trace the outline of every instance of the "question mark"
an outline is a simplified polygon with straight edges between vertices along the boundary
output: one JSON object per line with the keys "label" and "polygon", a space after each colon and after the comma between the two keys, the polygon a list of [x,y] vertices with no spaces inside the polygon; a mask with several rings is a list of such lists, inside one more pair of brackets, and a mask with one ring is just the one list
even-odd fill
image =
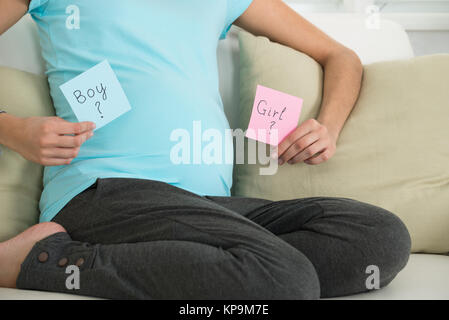
{"label": "question mark", "polygon": [[277,123],[275,121],[271,121],[270,132],[271,135],[271,131],[272,127]]}
{"label": "question mark", "polygon": [[[95,104],[99,113],[102,114],[101,110],[100,109],[100,103],[98,100]],[[100,117],[103,118],[103,116]]]}

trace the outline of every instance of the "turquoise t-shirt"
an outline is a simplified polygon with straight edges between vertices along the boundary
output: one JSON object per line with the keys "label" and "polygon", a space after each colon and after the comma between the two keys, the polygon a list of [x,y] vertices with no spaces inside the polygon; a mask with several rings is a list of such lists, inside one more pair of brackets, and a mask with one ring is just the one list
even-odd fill
{"label": "turquoise t-shirt", "polygon": [[[58,86],[107,59],[117,76],[132,107],[130,111],[95,132],[92,138],[83,144],[77,157],[70,165],[44,168],[44,189],[40,200],[41,222],[51,220],[71,199],[94,183],[97,178],[120,177],[159,180],[201,195],[229,195],[232,182],[232,164],[224,159],[232,150],[232,138],[224,132],[229,128],[219,91],[216,49],[219,39],[224,39],[231,25],[247,8],[253,0],[94,0],[31,0],[29,12],[37,24],[52,98],[57,116],[72,122],[78,121]],[[190,160],[179,165],[170,158],[172,148],[181,141],[170,139],[172,133],[179,128],[190,134],[191,150],[195,145],[195,134],[204,133],[209,129],[218,130],[222,134],[223,161],[210,163],[193,159],[194,149],[190,153]],[[201,147],[205,147],[211,142],[204,138],[198,142]]]}

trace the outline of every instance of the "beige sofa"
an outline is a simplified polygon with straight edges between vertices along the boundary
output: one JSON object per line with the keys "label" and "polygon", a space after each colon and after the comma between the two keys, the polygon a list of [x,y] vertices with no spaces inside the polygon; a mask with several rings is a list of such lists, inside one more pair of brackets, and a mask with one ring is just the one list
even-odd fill
{"label": "beige sofa", "polygon": [[[398,25],[390,21],[382,21],[380,29],[368,29],[364,27],[364,19],[356,16],[348,15],[308,15],[310,20],[333,37],[358,53],[363,63],[369,63],[377,61],[408,58],[413,57],[413,51],[405,31]],[[449,256],[425,254],[412,254],[408,265],[388,287],[368,293],[345,297],[339,299],[449,299]],[[26,16],[15,26],[0,38],[0,65],[7,66],[42,75],[44,71],[44,65],[40,54],[36,28],[30,17]],[[235,122],[236,111],[239,101],[238,87],[239,79],[238,65],[239,57],[238,41],[236,35],[238,29],[233,27],[227,39],[220,42],[218,49],[218,60],[220,75],[220,88],[227,115],[231,123]],[[89,299],[86,297],[79,297],[70,295],[11,289],[0,288],[0,299]]]}

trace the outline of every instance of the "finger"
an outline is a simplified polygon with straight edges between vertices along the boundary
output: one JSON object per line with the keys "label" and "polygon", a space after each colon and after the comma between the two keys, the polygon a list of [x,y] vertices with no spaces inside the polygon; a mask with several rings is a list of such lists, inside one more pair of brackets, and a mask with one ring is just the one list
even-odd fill
{"label": "finger", "polygon": [[318,122],[314,119],[309,119],[301,124],[280,143],[277,149],[277,153],[279,157],[291,147],[297,140],[306,135],[312,131],[318,126]]}
{"label": "finger", "polygon": [[306,163],[310,165],[316,165],[322,163],[326,161],[330,158],[330,152],[327,150],[315,156],[304,161]]}
{"label": "finger", "polygon": [[47,159],[49,158],[64,159],[71,159],[76,158],[79,152],[79,148],[50,148],[42,150],[42,156]]}
{"label": "finger", "polygon": [[79,147],[86,141],[93,136],[93,132],[91,131],[90,131],[85,132],[85,133],[73,136],[69,136],[63,135],[58,136],[54,139],[54,143],[52,145],[53,147],[66,148],[70,148]]}
{"label": "finger", "polygon": [[57,166],[66,165],[70,164],[73,159],[67,159],[49,158],[45,158],[40,162],[45,166]]}
{"label": "finger", "polygon": [[43,138],[40,141],[42,147],[64,148],[68,148],[79,147],[88,139],[93,136],[93,131],[88,131],[84,133],[79,135],[61,135],[51,134],[47,135]]}
{"label": "finger", "polygon": [[283,163],[287,162],[299,154],[314,143],[319,140],[320,136],[318,132],[314,131],[302,137],[296,141],[285,151],[283,155],[280,156],[281,162]]}
{"label": "finger", "polygon": [[327,148],[328,144],[325,139],[320,139],[299,153],[287,162],[290,164],[299,163],[297,162],[302,162],[312,157],[318,153],[322,152]]}
{"label": "finger", "polygon": [[78,135],[95,129],[95,124],[92,122],[87,122],[89,121],[74,123],[63,120],[61,121],[56,122],[56,133],[61,134],[71,134]]}

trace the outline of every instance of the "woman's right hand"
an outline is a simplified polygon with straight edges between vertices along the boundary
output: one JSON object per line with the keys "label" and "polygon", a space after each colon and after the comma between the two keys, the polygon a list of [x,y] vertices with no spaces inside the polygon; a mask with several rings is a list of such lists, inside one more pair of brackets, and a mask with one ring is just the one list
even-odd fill
{"label": "woman's right hand", "polygon": [[[21,118],[8,114],[1,113],[0,116],[0,143],[19,153],[25,158],[31,161],[47,166],[65,165],[70,163],[77,155],[82,144],[93,135],[94,123],[90,122],[72,123],[57,117],[35,117]],[[12,0],[10,1],[0,1],[0,35],[7,30],[26,14],[30,0]]]}
{"label": "woman's right hand", "polygon": [[93,130],[96,125],[92,122],[85,122],[75,123],[69,122],[58,117],[30,117],[26,118],[16,118],[17,121],[12,133],[10,131],[10,142],[6,145],[20,154],[25,158],[31,161],[47,166],[69,165],[73,159],[77,157],[79,151],[82,144],[88,139],[93,136]]}

